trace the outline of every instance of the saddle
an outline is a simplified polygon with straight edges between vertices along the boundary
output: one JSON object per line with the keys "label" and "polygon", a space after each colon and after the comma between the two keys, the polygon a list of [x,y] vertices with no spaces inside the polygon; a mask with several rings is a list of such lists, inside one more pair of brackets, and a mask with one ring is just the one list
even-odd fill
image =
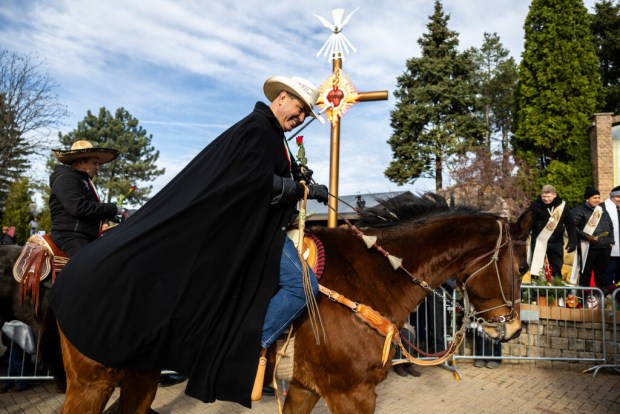
{"label": "saddle", "polygon": [[39,285],[42,281],[48,278],[51,273],[53,285],[56,276],[68,261],[67,255],[56,246],[49,235],[46,234],[42,236],[38,235],[34,235],[30,237],[21,252],[13,267],[13,274],[14,278],[20,285],[20,302],[22,305],[26,298],[31,297],[35,310],[35,316],[38,312]]}
{"label": "saddle", "polygon": [[[314,235],[310,233],[304,233],[302,252],[302,256],[304,259],[312,269],[317,279],[320,279],[324,269],[325,263],[325,254],[322,242]],[[298,247],[299,241],[299,230],[294,229],[287,232],[287,236],[293,241],[296,247]]]}

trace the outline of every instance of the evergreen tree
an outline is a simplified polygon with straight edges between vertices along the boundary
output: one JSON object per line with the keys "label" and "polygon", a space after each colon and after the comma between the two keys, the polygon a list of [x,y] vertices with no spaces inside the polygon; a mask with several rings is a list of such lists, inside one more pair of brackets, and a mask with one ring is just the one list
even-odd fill
{"label": "evergreen tree", "polygon": [[603,0],[596,4],[591,26],[596,50],[599,59],[601,80],[604,88],[605,102],[604,112],[620,113],[620,5],[619,1]]}
{"label": "evergreen tree", "polygon": [[30,234],[30,228],[29,224],[31,220],[31,214],[30,207],[33,202],[33,194],[29,187],[29,180],[24,177],[12,183],[7,197],[3,214],[3,224],[16,227],[16,236],[17,244],[24,245]]}
{"label": "evergreen tree", "polygon": [[87,140],[97,147],[113,148],[119,150],[120,156],[116,161],[103,165],[100,172],[94,181],[101,193],[102,201],[110,202],[119,196],[127,193],[132,185],[137,188],[125,199],[127,204],[140,204],[146,201],[153,186],[144,184],[165,173],[165,169],[157,169],[156,162],[160,153],[151,145],[152,137],[139,125],[139,121],[123,108],[118,108],[114,116],[103,106],[96,117],[89,110],[84,120],[80,121],[76,129],[64,135],[58,135],[61,142],[67,149],[74,142],[78,140]]}
{"label": "evergreen tree", "polygon": [[422,57],[407,59],[405,72],[397,78],[397,88],[394,93],[397,99],[396,108],[391,114],[391,125],[394,131],[388,142],[392,149],[394,159],[385,172],[386,177],[400,185],[413,182],[423,176],[434,177],[437,191],[443,187],[443,171],[445,164],[453,155],[462,154],[479,143],[482,137],[483,126],[480,118],[475,115],[475,84],[473,80],[475,67],[470,52],[461,53],[457,52],[458,40],[458,33],[448,29],[449,16],[444,13],[441,1],[435,0],[434,13],[429,19],[428,30],[418,41],[422,50]]}
{"label": "evergreen tree", "polygon": [[479,103],[485,123],[484,145],[489,153],[493,152],[491,146],[494,134],[501,133],[501,149],[504,154],[510,153],[508,138],[511,130],[514,107],[514,99],[517,83],[517,68],[514,59],[509,56],[509,52],[502,44],[497,34],[484,33],[484,40],[480,49],[472,51],[477,68],[477,77],[479,96]]}
{"label": "evergreen tree", "polygon": [[592,184],[592,168],[590,160],[590,145],[587,131],[591,115],[601,108],[602,87],[598,73],[598,61],[593,44],[590,26],[590,17],[581,0],[532,0],[525,24],[525,45],[519,69],[518,106],[513,147],[518,155],[529,163],[533,170],[539,169],[538,185],[554,184],[564,200],[575,203],[581,201],[584,187]]}

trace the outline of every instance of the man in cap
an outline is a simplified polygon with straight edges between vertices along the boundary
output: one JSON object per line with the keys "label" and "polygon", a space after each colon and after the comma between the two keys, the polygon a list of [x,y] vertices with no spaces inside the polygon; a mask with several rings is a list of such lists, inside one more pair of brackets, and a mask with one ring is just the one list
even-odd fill
{"label": "man in cap", "polygon": [[[253,112],[221,134],[202,151],[166,186],[125,222],[87,246],[67,264],[48,297],[61,329],[65,366],[82,354],[102,365],[80,367],[97,371],[95,375],[117,375],[114,370],[104,371],[106,367],[151,371],[155,379],[162,368],[170,369],[188,377],[186,394],[206,402],[221,400],[234,401],[249,407],[261,346],[268,346],[305,307],[299,258],[286,237],[286,226],[296,214],[296,203],[307,190],[300,182],[303,177],[283,134],[302,124],[310,116],[323,120],[313,109],[320,92],[305,78],[275,76],[266,79],[263,90],[271,105],[257,102]],[[69,379],[65,408],[80,413],[82,384]],[[324,185],[308,184],[308,197],[327,202],[328,190]],[[119,377],[107,378],[111,384]],[[316,295],[316,280],[311,280]]]}
{"label": "man in cap", "polygon": [[620,212],[620,186],[612,188],[609,198],[602,204],[609,215],[613,226],[613,237],[614,243],[611,250],[610,257],[607,268],[605,272],[608,284],[620,282]]}
{"label": "man in cap", "polygon": [[118,150],[107,148],[95,148],[89,141],[79,140],[73,143],[70,150],[52,150],[53,154],[61,164],[56,166],[49,179],[51,190],[49,201],[49,205],[51,216],[51,237],[54,243],[70,257],[100,235],[102,221],[122,214],[122,209],[114,203],[102,203],[91,180],[99,171],[101,165],[115,160],[119,154]]}
{"label": "man in cap", "polygon": [[529,208],[534,213],[534,222],[532,227],[530,261],[530,270],[532,277],[539,277],[544,268],[546,256],[553,275],[560,277],[563,261],[564,231],[568,236],[568,241],[566,249],[569,253],[575,251],[577,244],[577,237],[572,215],[566,204],[558,195],[554,186],[550,185],[544,185],[538,198],[532,202]]}
{"label": "man in cap", "polygon": [[584,192],[584,202],[576,207],[572,211],[578,237],[581,241],[574,263],[570,282],[574,285],[578,281],[580,286],[590,287],[591,272],[594,271],[596,287],[608,287],[605,277],[605,271],[610,257],[611,247],[614,243],[614,235],[612,221],[606,209],[599,205],[601,201],[599,191],[589,185]]}

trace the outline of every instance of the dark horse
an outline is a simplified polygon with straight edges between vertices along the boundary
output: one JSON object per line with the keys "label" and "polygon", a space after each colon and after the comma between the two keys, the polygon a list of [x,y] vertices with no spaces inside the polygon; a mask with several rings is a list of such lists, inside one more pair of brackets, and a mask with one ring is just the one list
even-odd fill
{"label": "dark horse", "polygon": [[20,299],[20,290],[18,282],[13,277],[12,268],[21,251],[21,247],[14,245],[1,245],[0,250],[0,327],[6,322],[13,320],[19,320],[39,330],[39,355],[42,361],[51,372],[55,378],[58,391],[64,392],[66,385],[66,379],[63,365],[58,331],[53,313],[47,304],[46,294],[48,290],[45,283],[40,286],[38,311],[36,312],[31,298],[26,298],[23,303]]}
{"label": "dark horse", "polygon": [[[466,206],[450,206],[439,195],[428,194],[381,201],[381,207],[363,211],[357,227],[367,235],[377,237],[376,244],[392,255],[402,259],[402,267],[395,270],[382,252],[373,247],[369,250],[357,231],[351,228],[314,228],[310,231],[323,242],[326,258],[324,271],[320,284],[356,302],[372,307],[398,328],[402,327],[409,315],[429,293],[450,278],[456,279],[468,301],[465,321],[480,325],[489,337],[501,341],[507,341],[519,335],[521,328],[519,313],[521,274],[527,269],[525,243],[531,224],[531,214],[524,214],[513,225],[498,216]],[[317,345],[312,324],[308,317],[300,318],[295,325],[295,350],[293,376],[284,406],[286,413],[309,413],[320,398],[324,398],[331,412],[342,413],[373,413],[376,405],[375,387],[388,376],[389,364],[382,363],[385,338],[360,320],[348,307],[320,294],[318,304],[325,335]],[[156,393],[158,372],[142,372],[109,368],[84,356],[63,337],[62,341],[69,386],[63,412],[97,413],[102,411],[116,384],[121,381],[121,392],[118,413],[146,413]],[[394,348],[389,351],[388,360],[393,357]],[[80,384],[72,389],[71,383]]]}

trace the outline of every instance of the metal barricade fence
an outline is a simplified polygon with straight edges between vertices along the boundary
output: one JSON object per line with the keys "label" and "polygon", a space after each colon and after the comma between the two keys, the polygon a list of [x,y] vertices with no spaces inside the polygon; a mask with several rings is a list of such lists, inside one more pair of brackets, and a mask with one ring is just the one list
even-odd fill
{"label": "metal barricade fence", "polygon": [[[521,318],[523,331],[519,337],[509,342],[501,344],[470,330],[454,358],[458,360],[488,361],[514,360],[579,362],[596,365],[587,370],[594,370],[594,376],[602,368],[612,368],[620,371],[620,351],[618,345],[620,338],[617,326],[620,321],[620,288],[605,298],[601,289],[593,288],[554,286],[523,286],[522,288]],[[410,320],[401,331],[408,352],[418,359],[433,359],[448,347],[461,323],[462,313],[462,301],[458,291],[449,293],[442,288],[435,294],[428,296],[411,315]],[[4,352],[0,348],[0,380],[10,379],[43,380],[53,379],[52,374],[40,364],[38,341],[36,352],[31,355],[9,341]],[[8,368],[12,357],[22,362],[18,371],[9,372]],[[393,362],[404,362],[398,349]],[[441,366],[454,370],[447,361]],[[30,368],[25,359],[30,359],[33,364]],[[597,308],[587,307],[596,302]]]}
{"label": "metal barricade fence", "polygon": [[[498,362],[507,360],[538,361],[557,361],[587,364],[598,364],[602,367],[617,367],[619,359],[617,322],[620,322],[619,312],[610,309],[617,309],[620,296],[618,289],[605,299],[601,289],[564,286],[543,286],[523,285],[522,290],[521,319],[523,331],[519,337],[506,343],[494,342],[478,332],[468,331],[466,338],[455,356],[457,360],[481,361],[477,366],[488,365],[492,361]],[[462,301],[457,290],[455,294],[455,307],[444,290],[443,299],[432,294],[412,313],[410,324],[416,328],[417,335],[405,330],[401,332],[404,338],[414,345],[416,349],[408,349],[415,358],[430,359],[435,356],[427,355],[445,350],[461,323],[462,313]],[[398,351],[393,362],[403,362]]]}
{"label": "metal barricade fence", "polygon": [[596,288],[571,287],[567,286],[529,286],[523,285],[522,290],[521,316],[522,331],[519,337],[511,341],[501,344],[501,353],[491,354],[482,351],[475,342],[482,340],[488,346],[498,346],[493,343],[480,338],[476,335],[467,338],[456,358],[467,359],[478,359],[548,361],[559,361],[589,363],[604,362],[606,358],[606,336],[604,308],[605,301],[601,290]]}
{"label": "metal barricade fence", "polygon": [[610,334],[607,338],[606,344],[607,356],[606,361],[602,364],[590,368],[585,371],[593,371],[593,376],[595,376],[601,368],[609,368],[620,372],[620,352],[618,344],[620,340],[620,333],[618,330],[618,323],[620,323],[620,288],[618,288],[605,298],[605,305],[604,310],[608,326],[611,325]]}
{"label": "metal barricade fence", "polygon": [[50,371],[42,364],[40,357],[40,343],[36,334],[36,346],[34,352],[30,353],[25,351],[14,341],[9,338],[4,334],[2,334],[2,346],[0,346],[0,380],[27,380],[31,381],[38,380],[47,380],[54,379]]}

